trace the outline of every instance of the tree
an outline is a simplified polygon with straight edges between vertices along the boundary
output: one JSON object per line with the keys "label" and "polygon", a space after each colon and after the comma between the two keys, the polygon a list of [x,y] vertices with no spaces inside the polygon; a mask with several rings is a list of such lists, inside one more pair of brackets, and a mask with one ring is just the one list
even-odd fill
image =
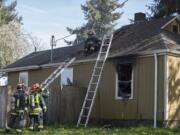
{"label": "tree", "polygon": [[29,52],[31,52],[36,51],[34,52],[38,51],[41,51],[47,49],[45,46],[46,46],[46,45],[42,39],[38,38],[39,37],[32,35],[34,34],[28,33],[26,34],[24,34],[24,38],[25,38],[27,42],[29,47],[27,48],[29,48]]}
{"label": "tree", "polygon": [[21,29],[21,25],[20,23],[22,18],[18,16],[18,15],[15,8],[16,8],[17,2],[16,0],[12,2],[9,4],[6,3],[7,0],[0,0],[0,68],[1,68],[13,62],[23,55],[25,52],[24,53],[25,46],[24,48],[25,41],[26,40],[21,37],[22,32]]}
{"label": "tree", "polygon": [[[86,22],[86,24],[83,24],[83,26],[75,28],[76,29],[68,28],[67,29],[69,33],[70,31],[70,34],[74,34],[76,35],[76,39],[74,40],[73,45],[75,45],[79,44],[83,42],[87,39],[87,35],[88,31],[93,30],[96,34],[97,37],[102,38],[104,34],[111,30],[113,30],[116,24],[115,22],[120,18],[123,13],[122,12],[118,12],[117,10],[124,6],[125,2],[124,2],[120,4],[118,1],[119,0],[89,0],[83,5],[81,5],[81,8],[84,14]],[[67,41],[66,41],[68,43],[72,43]]]}
{"label": "tree", "polygon": [[174,13],[176,13],[180,15],[180,1],[178,0],[154,0],[152,4],[149,6],[147,6],[150,12],[150,15],[149,16],[153,18],[159,18],[169,16],[173,14]]}
{"label": "tree", "polygon": [[27,54],[34,51],[40,51],[45,49],[45,45],[43,41],[37,37],[25,32],[24,31],[21,27],[21,25],[20,23],[16,21],[13,21],[3,25],[0,28],[0,68],[2,68],[12,63]]}
{"label": "tree", "polygon": [[16,11],[17,2],[16,0],[10,3],[9,5],[7,4],[6,3],[7,0],[0,0],[0,26],[4,25],[2,24],[7,24],[11,21],[15,20],[19,22],[21,22],[22,18],[23,17],[19,17]]}
{"label": "tree", "polygon": [[21,57],[28,52],[28,45],[26,40],[23,36],[23,32],[22,31],[20,22],[12,21],[7,24],[2,25],[0,28],[0,68],[4,67],[9,64],[15,61]]}

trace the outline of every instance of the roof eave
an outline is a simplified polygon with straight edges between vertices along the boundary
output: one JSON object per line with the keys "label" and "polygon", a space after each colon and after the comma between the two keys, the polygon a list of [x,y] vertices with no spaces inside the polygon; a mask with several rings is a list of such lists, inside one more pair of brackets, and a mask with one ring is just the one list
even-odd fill
{"label": "roof eave", "polygon": [[178,19],[180,22],[180,18],[177,16],[173,18],[161,27],[161,29],[165,29],[164,28],[175,20]]}
{"label": "roof eave", "polygon": [[150,51],[146,51],[138,54],[141,56],[144,55],[160,54],[164,54],[171,53],[180,55],[180,51],[171,49],[162,49],[160,50]]}
{"label": "roof eave", "polygon": [[[58,63],[50,64],[45,64],[40,66],[36,65],[37,66],[29,66],[23,67],[11,68],[3,69],[3,72],[13,72],[24,71],[31,70],[47,68],[52,67],[56,67],[62,64],[62,62]],[[154,53],[159,54],[168,53],[179,54],[180,56],[180,51],[176,50],[168,49],[162,49],[158,50],[150,51],[146,51],[138,53],[137,52],[137,56],[142,56],[156,54]],[[79,60],[75,61],[72,65],[76,65],[82,63],[90,62],[94,62],[97,60],[95,59],[88,59],[84,60]],[[115,54],[117,55],[112,55],[107,58],[123,57],[125,55],[121,55]]]}
{"label": "roof eave", "polygon": [[32,66],[20,67],[13,68],[9,68],[1,70],[4,72],[8,72],[6,73],[11,72],[23,71],[30,70],[38,69],[41,67],[37,65]]}

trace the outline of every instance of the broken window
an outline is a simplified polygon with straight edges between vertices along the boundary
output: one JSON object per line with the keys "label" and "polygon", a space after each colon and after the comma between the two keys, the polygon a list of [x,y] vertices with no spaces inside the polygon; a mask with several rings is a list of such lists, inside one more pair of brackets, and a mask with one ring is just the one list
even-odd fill
{"label": "broken window", "polygon": [[67,68],[66,70],[65,68],[61,75],[61,88],[63,88],[63,86],[71,86],[73,83],[73,68]]}
{"label": "broken window", "polygon": [[28,72],[20,72],[19,75],[19,82],[25,83],[24,84],[27,88],[28,86]]}
{"label": "broken window", "polygon": [[173,25],[172,27],[172,31],[175,33],[178,33],[178,26],[177,25]]}
{"label": "broken window", "polygon": [[116,96],[117,100],[119,98],[132,98],[132,73],[133,75],[132,70],[132,64],[118,64],[117,69],[117,85]]}

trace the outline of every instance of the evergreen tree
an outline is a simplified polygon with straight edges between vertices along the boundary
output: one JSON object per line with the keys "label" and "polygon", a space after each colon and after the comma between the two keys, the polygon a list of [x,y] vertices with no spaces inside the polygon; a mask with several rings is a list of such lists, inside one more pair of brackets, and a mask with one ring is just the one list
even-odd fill
{"label": "evergreen tree", "polygon": [[8,5],[6,4],[6,0],[0,0],[0,26],[4,25],[2,24],[7,24],[12,21],[15,20],[19,22],[21,22],[22,18],[18,16],[17,12],[16,11],[17,2],[16,0],[12,2]]}
{"label": "evergreen tree", "polygon": [[[87,39],[87,33],[91,30],[93,30],[95,33],[97,37],[101,39],[105,33],[113,29],[116,24],[115,21],[116,21],[120,18],[123,13],[122,12],[118,12],[117,9],[119,9],[124,6],[125,2],[121,3],[120,4],[118,0],[89,0],[83,5],[81,5],[81,8],[84,14],[86,22],[87,23],[82,26],[74,29],[70,28],[67,28],[67,29],[70,33],[71,34],[75,34],[76,36],[76,38],[74,42],[73,41],[73,45],[76,45],[83,42]],[[70,44],[71,42],[65,41]]]}
{"label": "evergreen tree", "polygon": [[174,13],[176,13],[180,15],[180,0],[154,0],[153,5],[152,3],[149,7],[148,5],[148,9],[150,10],[150,17],[155,18],[157,18],[169,16],[173,14]]}

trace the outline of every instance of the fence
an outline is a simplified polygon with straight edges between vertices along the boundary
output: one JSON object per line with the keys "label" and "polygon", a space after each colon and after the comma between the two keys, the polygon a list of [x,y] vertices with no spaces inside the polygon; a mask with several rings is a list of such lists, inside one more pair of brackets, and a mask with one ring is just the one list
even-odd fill
{"label": "fence", "polygon": [[59,123],[63,124],[66,123],[72,123],[76,122],[79,115],[80,109],[82,105],[83,100],[85,95],[85,91],[83,88],[79,88],[68,86],[66,87],[64,87],[62,91],[60,89],[52,90],[50,91],[50,95],[46,101],[47,102],[48,110],[46,114],[45,120],[47,124],[52,124]]}
{"label": "fence", "polygon": [[0,87],[0,128],[3,128],[5,125],[6,118],[5,120],[6,116],[6,109],[7,111],[6,107],[7,109],[6,103],[7,105],[7,87]]}
{"label": "fence", "polygon": [[[48,110],[45,116],[45,120],[47,124],[64,123],[69,123],[76,122],[80,111],[85,94],[85,90],[83,88],[79,88],[73,87],[69,86],[71,87],[64,87],[62,91],[58,89],[54,90],[51,90],[49,98],[46,100],[48,108]],[[8,120],[7,114],[8,113],[5,113],[10,111],[10,98],[13,92],[11,88],[12,87],[0,87],[0,128],[1,128],[5,127],[6,121],[6,117]]]}

